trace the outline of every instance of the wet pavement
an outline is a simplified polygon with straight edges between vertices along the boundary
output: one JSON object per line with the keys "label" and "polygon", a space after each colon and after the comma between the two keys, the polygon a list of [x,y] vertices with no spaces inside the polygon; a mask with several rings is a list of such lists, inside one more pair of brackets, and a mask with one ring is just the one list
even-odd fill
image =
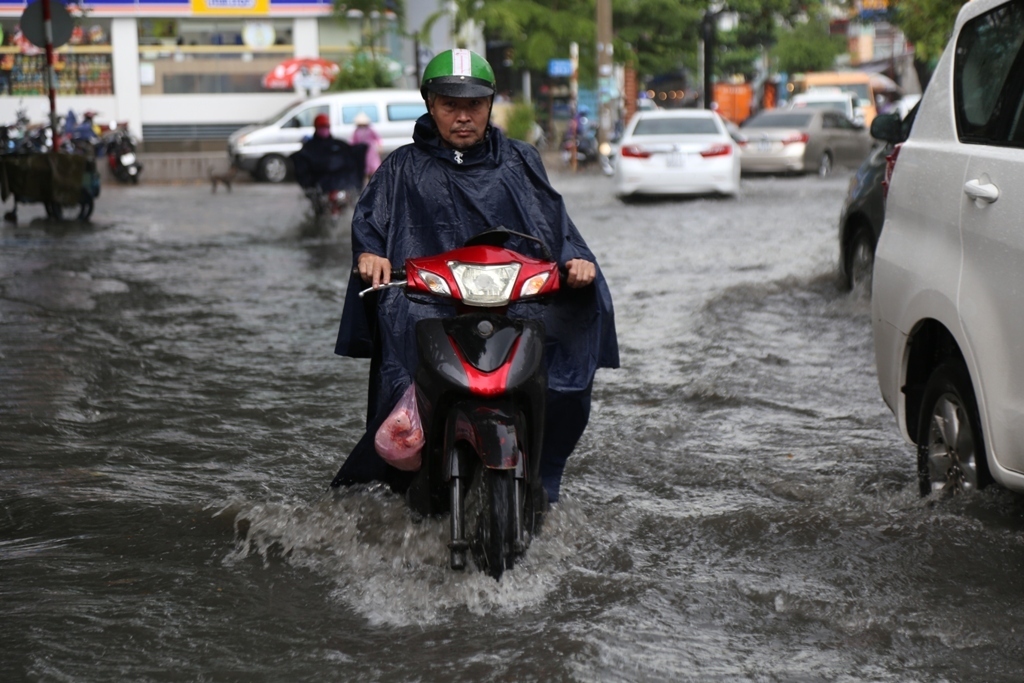
{"label": "wet pavement", "polygon": [[447,570],[446,519],[414,521],[399,498],[376,486],[332,495],[323,491],[362,429],[367,365],[331,353],[351,261],[346,228],[312,224],[296,187],[247,184],[213,195],[207,186],[104,187],[91,225],[49,223],[39,207],[22,207],[20,224],[0,231],[0,680],[760,681],[1015,681],[1020,679],[1024,507],[1021,497],[994,487],[964,499],[919,499],[911,450],[876,389],[867,299],[836,289],[837,219],[850,174],[830,178],[746,177],[739,200],[704,198],[620,204],[604,176],[555,174],[554,180],[613,288],[623,368],[598,372],[591,423],[566,471],[562,498],[521,565],[497,583],[480,573]]}

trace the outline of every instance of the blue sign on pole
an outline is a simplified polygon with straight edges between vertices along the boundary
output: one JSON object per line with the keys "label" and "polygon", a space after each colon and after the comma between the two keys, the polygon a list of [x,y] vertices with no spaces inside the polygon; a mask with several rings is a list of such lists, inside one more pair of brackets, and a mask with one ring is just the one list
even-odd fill
{"label": "blue sign on pole", "polygon": [[549,59],[548,75],[551,77],[571,77],[573,74],[572,63],[570,59]]}

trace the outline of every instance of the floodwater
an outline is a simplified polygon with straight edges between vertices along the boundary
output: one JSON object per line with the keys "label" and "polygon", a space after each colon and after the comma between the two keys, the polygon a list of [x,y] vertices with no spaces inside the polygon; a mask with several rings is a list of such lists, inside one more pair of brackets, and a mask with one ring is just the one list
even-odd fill
{"label": "floodwater", "polygon": [[252,184],[212,196],[206,186],[105,187],[90,226],[48,224],[37,207],[22,207],[20,226],[0,230],[0,681],[325,681],[1018,681],[1023,658],[1024,507],[1021,497],[994,487],[966,499],[919,499],[913,455],[877,392],[867,300],[835,288],[836,224],[849,173],[829,178],[746,178],[740,200],[681,199],[621,205],[603,176],[554,175],[574,219],[604,267],[615,301],[623,368],[598,373],[591,424],[566,472],[561,500],[522,563],[499,583],[473,570],[457,574],[447,569],[446,519],[413,521],[400,498],[373,486],[332,495],[324,489],[362,430],[367,365],[331,353],[350,265],[347,229],[311,230],[298,189]]}

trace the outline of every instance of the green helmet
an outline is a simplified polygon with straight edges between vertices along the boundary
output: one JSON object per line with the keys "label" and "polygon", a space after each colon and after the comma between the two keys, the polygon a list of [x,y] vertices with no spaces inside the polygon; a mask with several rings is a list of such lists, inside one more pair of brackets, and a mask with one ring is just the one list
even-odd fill
{"label": "green helmet", "polygon": [[421,93],[426,101],[429,92],[450,97],[487,97],[495,95],[496,89],[494,72],[484,57],[465,49],[451,49],[436,55],[428,64],[423,75]]}

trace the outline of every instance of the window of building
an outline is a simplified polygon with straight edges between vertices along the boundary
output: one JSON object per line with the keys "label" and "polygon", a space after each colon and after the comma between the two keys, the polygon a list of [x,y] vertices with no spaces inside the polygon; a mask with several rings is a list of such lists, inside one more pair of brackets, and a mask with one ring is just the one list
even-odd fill
{"label": "window of building", "polygon": [[[110,20],[79,17],[74,20],[73,32],[68,44],[60,47],[55,52],[55,67],[58,95],[108,95],[113,93],[112,54],[110,39]],[[22,96],[45,95],[47,66],[44,50],[31,44],[18,29],[18,19],[12,18],[0,20],[2,35],[0,47],[0,96]]]}
{"label": "window of building", "polygon": [[263,85],[263,77],[293,54],[293,21],[288,19],[231,20],[227,19],[159,19],[143,18],[138,21],[143,94],[196,94],[269,92]]}

